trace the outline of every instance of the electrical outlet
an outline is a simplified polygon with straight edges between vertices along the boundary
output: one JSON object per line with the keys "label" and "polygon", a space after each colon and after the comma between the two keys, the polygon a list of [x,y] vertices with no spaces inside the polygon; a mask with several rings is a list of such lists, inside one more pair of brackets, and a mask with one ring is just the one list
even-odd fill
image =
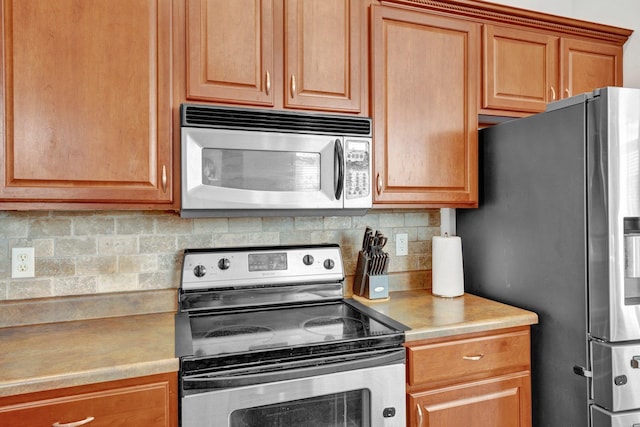
{"label": "electrical outlet", "polygon": [[33,246],[28,248],[12,248],[12,278],[28,278],[35,277],[35,263],[34,250]]}
{"label": "electrical outlet", "polygon": [[406,233],[398,233],[400,234],[396,234],[396,256],[407,256],[408,254],[408,234]]}

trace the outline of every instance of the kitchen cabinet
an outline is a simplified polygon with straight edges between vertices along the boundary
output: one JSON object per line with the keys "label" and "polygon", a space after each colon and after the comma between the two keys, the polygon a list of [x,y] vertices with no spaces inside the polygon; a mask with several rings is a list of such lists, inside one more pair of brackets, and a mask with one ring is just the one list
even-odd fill
{"label": "kitchen cabinet", "polygon": [[478,426],[531,427],[530,335],[529,326],[441,338],[437,338],[407,343],[407,417],[409,426],[445,427],[454,425]]}
{"label": "kitchen cabinet", "polygon": [[92,427],[105,426],[157,426],[174,427],[178,425],[177,407],[178,403],[177,390],[177,373],[171,373],[109,382],[0,398],[0,424],[15,427],[84,425],[83,421]]}
{"label": "kitchen cabinet", "polygon": [[411,206],[434,207],[477,207],[477,119],[478,75],[480,63],[480,25],[470,21],[437,15],[415,10],[373,5],[371,13],[372,105],[374,124],[374,205],[378,207]]}
{"label": "kitchen cabinet", "polygon": [[0,99],[1,128],[0,143],[4,158],[0,165],[0,207],[5,209],[80,208],[169,208],[174,199],[171,92],[171,3],[167,0],[152,2],[145,0],[59,0],[48,2],[37,0],[4,0],[2,4],[2,95]]}
{"label": "kitchen cabinet", "polygon": [[365,65],[363,51],[365,3],[359,0],[250,0],[187,0],[187,89],[186,97],[190,100],[268,107],[321,110],[356,113],[361,112]]}
{"label": "kitchen cabinet", "polygon": [[491,114],[491,110],[501,110],[509,112],[534,113],[544,111],[547,103],[601,87],[622,85],[622,46],[618,44],[562,36],[552,33],[526,30],[496,25],[486,24],[483,28],[483,66],[481,112]]}

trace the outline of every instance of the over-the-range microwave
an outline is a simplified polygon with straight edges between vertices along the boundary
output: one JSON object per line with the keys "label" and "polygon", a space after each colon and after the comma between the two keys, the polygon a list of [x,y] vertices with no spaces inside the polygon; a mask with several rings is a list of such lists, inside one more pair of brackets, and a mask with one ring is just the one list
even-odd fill
{"label": "over-the-range microwave", "polygon": [[363,215],[372,205],[371,176],[372,124],[370,118],[363,117],[189,104],[181,104],[181,217],[303,215]]}

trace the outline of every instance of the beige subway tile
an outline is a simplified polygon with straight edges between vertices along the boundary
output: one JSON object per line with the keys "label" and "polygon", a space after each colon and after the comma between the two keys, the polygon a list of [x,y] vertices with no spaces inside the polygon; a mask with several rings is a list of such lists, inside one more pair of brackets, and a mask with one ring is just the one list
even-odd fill
{"label": "beige subway tile", "polygon": [[152,272],[158,269],[157,255],[153,254],[148,254],[144,255],[127,255],[118,257],[118,273],[133,273]]}
{"label": "beige subway tile", "polygon": [[139,290],[138,281],[138,274],[130,273],[132,274],[110,274],[97,276],[97,289],[99,293],[114,292],[122,292]]}
{"label": "beige subway tile", "polygon": [[97,246],[95,237],[85,237],[61,238],[55,239],[54,252],[54,256],[61,257],[95,255],[97,252]]}
{"label": "beige subway tile", "polygon": [[154,234],[154,224],[152,218],[148,218],[144,216],[140,216],[138,217],[128,217],[116,218],[116,232],[118,235],[135,234]]}
{"label": "beige subway tile", "polygon": [[295,227],[295,222],[293,217],[266,217],[262,219],[262,230],[267,232],[272,231],[282,232],[284,231],[293,230]]}
{"label": "beige subway tile", "polygon": [[23,219],[15,219],[12,217],[8,217],[6,218],[0,218],[0,235],[3,239],[14,238],[27,238],[28,234],[29,226],[29,220],[25,218]]}
{"label": "beige subway tile", "polygon": [[262,218],[257,218],[252,217],[248,218],[229,218],[229,232],[245,232],[243,233],[252,232],[258,232],[262,231]]}
{"label": "beige subway tile", "polygon": [[7,281],[0,281],[0,301],[8,299],[7,292],[8,285]]}
{"label": "beige subway tile", "polygon": [[117,256],[88,256],[84,257],[80,257],[76,258],[76,275],[109,275],[117,272]]}
{"label": "beige subway tile", "polygon": [[39,298],[49,297],[53,296],[53,292],[50,278],[35,278],[33,279],[20,279],[10,280],[7,291],[7,299],[11,300]]}
{"label": "beige subway tile", "polygon": [[146,235],[138,237],[139,251],[142,254],[154,254],[171,252],[175,252],[177,249],[177,239],[175,235],[168,234],[166,235]]}
{"label": "beige subway tile", "polygon": [[180,276],[179,272],[170,272],[143,273],[139,275],[139,289],[161,289],[176,288],[179,286]]}
{"label": "beige subway tile", "polygon": [[39,218],[41,219],[36,219],[30,222],[28,237],[32,239],[48,237],[56,237],[71,236],[71,227],[72,221],[68,219]]}
{"label": "beige subway tile", "polygon": [[97,292],[97,276],[73,276],[75,277],[53,278],[53,285],[54,293],[56,296],[73,295],[77,295],[92,294]]}
{"label": "beige subway tile", "polygon": [[351,217],[346,216],[342,217],[324,217],[324,229],[328,230],[347,229],[351,228],[352,222]]}
{"label": "beige subway tile", "polygon": [[307,244],[311,244],[312,240],[311,233],[304,231],[286,231],[279,233],[279,240],[280,244],[285,245]]}
{"label": "beige subway tile", "polygon": [[227,218],[202,218],[198,219],[193,219],[194,223],[193,232],[195,234],[208,233],[223,233],[229,231],[229,223]]}
{"label": "beige subway tile", "polygon": [[386,213],[380,214],[380,227],[404,227],[405,225],[404,218],[404,214],[398,213],[392,212],[394,213]]}
{"label": "beige subway tile", "polygon": [[180,251],[173,254],[164,254],[158,255],[158,271],[172,271],[176,272],[181,270],[182,264],[183,253],[184,252]]}
{"label": "beige subway tile", "polygon": [[86,217],[82,217],[74,218],[72,223],[73,229],[73,234],[77,236],[90,235],[88,236],[105,235],[111,235],[115,234],[115,219],[110,217],[104,217],[88,216]]}
{"label": "beige subway tile", "polygon": [[179,249],[194,248],[208,248],[213,246],[213,235],[210,233],[200,235],[191,235],[179,236],[177,239],[177,246]]}
{"label": "beige subway tile", "polygon": [[42,278],[49,277],[72,276],[76,274],[75,262],[74,258],[39,258],[35,257],[35,275]]}
{"label": "beige subway tile", "polygon": [[294,220],[294,226],[296,230],[322,230],[324,225],[322,217],[296,217]]}
{"label": "beige subway tile", "polygon": [[157,234],[188,234],[193,232],[194,227],[192,219],[183,219],[178,216],[174,215],[166,215],[162,216],[155,217],[155,229]]}
{"label": "beige subway tile", "polygon": [[32,242],[34,249],[36,258],[43,257],[54,257],[54,243],[55,239],[34,239]]}
{"label": "beige subway tile", "polygon": [[115,255],[134,254],[138,252],[138,241],[136,237],[132,236],[128,236],[124,237],[120,236],[100,236],[98,239],[98,254],[103,255]]}
{"label": "beige subway tile", "polygon": [[430,222],[430,211],[423,211],[421,212],[409,212],[404,214],[405,226],[416,227],[421,227],[428,226]]}

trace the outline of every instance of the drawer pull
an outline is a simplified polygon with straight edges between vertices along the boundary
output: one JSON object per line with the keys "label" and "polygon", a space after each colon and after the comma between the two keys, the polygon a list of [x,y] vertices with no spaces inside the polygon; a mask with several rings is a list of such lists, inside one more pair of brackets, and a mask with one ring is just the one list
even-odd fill
{"label": "drawer pull", "polygon": [[80,421],[65,423],[56,422],[52,424],[52,427],[76,427],[84,425],[89,423],[93,421],[94,417],[90,416]]}
{"label": "drawer pull", "polygon": [[481,360],[484,356],[484,354],[477,354],[479,355],[467,356],[463,356],[463,360],[476,361],[477,361]]}

